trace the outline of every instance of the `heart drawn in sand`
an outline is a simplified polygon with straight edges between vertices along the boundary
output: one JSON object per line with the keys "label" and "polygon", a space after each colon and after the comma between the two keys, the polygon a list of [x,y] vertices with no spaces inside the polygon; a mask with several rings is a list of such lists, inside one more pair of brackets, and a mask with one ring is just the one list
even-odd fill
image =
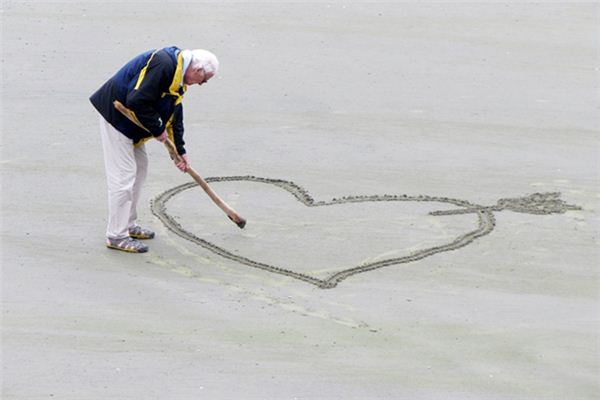
{"label": "heart drawn in sand", "polygon": [[167,211],[166,204],[170,199],[186,190],[198,185],[194,182],[186,183],[165,191],[154,199],[151,207],[153,214],[161,220],[167,228],[179,236],[203,247],[218,255],[245,265],[300,280],[314,285],[320,288],[334,288],[337,284],[350,276],[388,266],[407,263],[423,259],[438,253],[459,249],[471,243],[477,239],[492,232],[495,226],[494,212],[505,210],[522,213],[543,214],[564,213],[569,210],[580,210],[578,206],[568,204],[560,199],[560,193],[535,193],[524,197],[500,199],[495,206],[482,206],[463,200],[444,197],[421,195],[414,196],[406,195],[390,195],[352,196],[337,198],[327,201],[315,201],[306,190],[292,182],[284,180],[249,176],[207,177],[206,182],[248,182],[271,185],[288,192],[306,207],[324,207],[350,203],[387,202],[429,202],[446,203],[455,207],[450,210],[434,211],[428,214],[435,216],[465,214],[477,214],[477,225],[475,229],[455,237],[447,243],[413,251],[406,255],[369,262],[364,262],[355,266],[336,271],[323,278],[251,259],[201,237],[187,230],[172,216]]}

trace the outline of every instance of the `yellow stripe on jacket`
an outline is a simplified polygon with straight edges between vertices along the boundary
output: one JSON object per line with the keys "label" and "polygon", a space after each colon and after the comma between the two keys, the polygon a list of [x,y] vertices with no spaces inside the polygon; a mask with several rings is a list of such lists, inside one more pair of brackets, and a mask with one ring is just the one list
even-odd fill
{"label": "yellow stripe on jacket", "polygon": [[153,58],[156,53],[156,51],[152,53],[143,69],[140,72],[138,79],[134,88],[136,90],[139,88],[144,78],[148,67]]}

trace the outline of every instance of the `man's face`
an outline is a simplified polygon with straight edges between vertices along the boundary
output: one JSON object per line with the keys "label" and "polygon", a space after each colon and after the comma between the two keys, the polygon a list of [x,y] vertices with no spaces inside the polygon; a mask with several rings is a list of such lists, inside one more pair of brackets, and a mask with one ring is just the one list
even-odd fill
{"label": "man's face", "polygon": [[184,83],[187,85],[192,85],[196,84],[201,85],[207,82],[211,78],[213,77],[214,73],[206,73],[202,67],[190,67],[186,71],[184,75]]}

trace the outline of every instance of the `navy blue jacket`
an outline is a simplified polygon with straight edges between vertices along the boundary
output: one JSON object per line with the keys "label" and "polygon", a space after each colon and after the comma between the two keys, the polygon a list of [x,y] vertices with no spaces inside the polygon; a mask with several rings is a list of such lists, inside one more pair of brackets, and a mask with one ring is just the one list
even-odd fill
{"label": "navy blue jacket", "polygon": [[[141,54],[127,63],[112,77],[97,90],[90,98],[91,103],[110,124],[138,145],[152,138],[160,135],[166,129],[170,138],[174,141],[180,155],[185,154],[183,135],[183,117],[182,100],[187,86],[183,84],[183,62],[181,50],[176,47],[168,47],[158,50],[152,50]],[[115,108],[115,101],[119,102],[128,109],[135,122],[132,121]]]}

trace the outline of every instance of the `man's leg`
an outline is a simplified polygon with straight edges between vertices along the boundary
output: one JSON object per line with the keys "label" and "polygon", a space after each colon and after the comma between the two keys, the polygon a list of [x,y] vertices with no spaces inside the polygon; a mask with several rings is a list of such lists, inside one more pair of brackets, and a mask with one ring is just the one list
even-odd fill
{"label": "man's leg", "polygon": [[100,127],[103,147],[108,189],[108,196],[109,214],[106,234],[108,239],[121,239],[129,236],[128,227],[133,198],[133,191],[136,175],[136,162],[134,154],[134,149],[132,140],[120,133],[105,120],[101,116],[100,121]]}
{"label": "man's leg", "polygon": [[140,239],[151,239],[154,237],[154,233],[150,230],[141,228],[137,223],[137,206],[140,196],[142,187],[147,177],[148,165],[148,158],[145,146],[143,143],[142,145],[135,147],[134,152],[136,163],[136,176],[133,188],[133,199],[130,212],[128,226],[130,236]]}
{"label": "man's leg", "polygon": [[147,177],[148,163],[148,158],[144,143],[142,145],[134,148],[134,154],[136,165],[136,174],[132,194],[133,195],[128,223],[128,227],[131,228],[136,226],[137,214],[137,206],[140,196],[142,187]]}

